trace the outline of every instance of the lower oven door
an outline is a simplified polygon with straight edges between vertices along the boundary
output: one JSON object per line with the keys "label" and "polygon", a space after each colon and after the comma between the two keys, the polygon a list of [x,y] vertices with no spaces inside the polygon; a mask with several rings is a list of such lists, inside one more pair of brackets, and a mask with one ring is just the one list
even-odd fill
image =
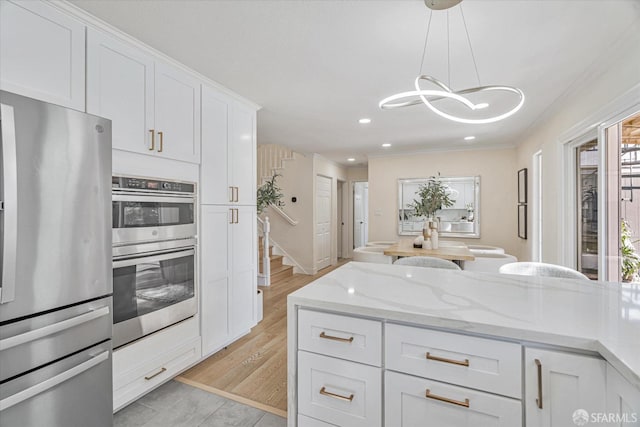
{"label": "lower oven door", "polygon": [[113,337],[114,349],[163,328],[195,315],[197,311],[197,305],[195,289],[195,247],[183,248],[145,253],[114,258],[113,265],[113,284],[114,288],[113,299]]}

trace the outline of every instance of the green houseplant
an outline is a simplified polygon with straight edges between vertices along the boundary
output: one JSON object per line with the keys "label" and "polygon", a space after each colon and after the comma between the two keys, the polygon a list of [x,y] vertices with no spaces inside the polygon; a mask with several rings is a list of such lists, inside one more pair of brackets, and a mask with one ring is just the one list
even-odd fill
{"label": "green houseplant", "polygon": [[448,187],[440,181],[440,174],[436,177],[434,176],[430,177],[426,183],[419,186],[418,192],[416,194],[420,199],[414,199],[413,203],[408,206],[415,210],[416,215],[425,217],[430,220],[434,220],[436,211],[443,208],[451,207],[454,203],[455,200],[452,200],[448,191]]}
{"label": "green houseplant", "polygon": [[636,251],[633,245],[634,242],[631,240],[632,232],[631,228],[626,220],[621,220],[621,243],[620,248],[622,260],[622,280],[625,282],[630,282],[637,278],[640,267],[640,256]]}
{"label": "green houseplant", "polygon": [[257,213],[260,214],[270,205],[272,204],[280,206],[284,203],[280,201],[284,195],[281,193],[281,189],[277,186],[276,181],[277,177],[282,175],[274,174],[273,176],[257,189]]}

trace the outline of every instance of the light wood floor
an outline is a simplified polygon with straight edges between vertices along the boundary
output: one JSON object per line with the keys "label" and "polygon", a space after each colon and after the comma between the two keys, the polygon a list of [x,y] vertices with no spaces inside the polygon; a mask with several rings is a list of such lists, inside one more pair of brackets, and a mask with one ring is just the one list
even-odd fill
{"label": "light wood floor", "polygon": [[177,380],[224,396],[281,416],[286,416],[287,404],[287,363],[286,296],[347,262],[341,259],[337,266],[328,267],[314,276],[296,274],[286,280],[273,284],[269,287],[261,287],[264,293],[264,318],[249,334],[180,375]]}

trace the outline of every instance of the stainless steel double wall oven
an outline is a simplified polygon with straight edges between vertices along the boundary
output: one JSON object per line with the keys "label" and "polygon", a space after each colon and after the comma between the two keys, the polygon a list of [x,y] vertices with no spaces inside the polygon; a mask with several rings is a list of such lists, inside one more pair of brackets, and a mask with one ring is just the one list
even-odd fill
{"label": "stainless steel double wall oven", "polygon": [[113,337],[114,347],[118,347],[195,315],[197,311],[196,278],[196,200],[195,183],[136,177],[113,176],[112,181],[113,262],[113,288],[114,320]]}

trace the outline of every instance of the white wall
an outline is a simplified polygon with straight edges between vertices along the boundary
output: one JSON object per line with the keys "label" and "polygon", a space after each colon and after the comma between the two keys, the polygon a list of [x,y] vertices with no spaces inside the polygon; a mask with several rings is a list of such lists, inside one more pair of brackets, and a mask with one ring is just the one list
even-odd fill
{"label": "white wall", "polygon": [[[613,105],[617,99],[640,85],[640,32],[636,27],[629,30],[625,38],[615,45],[587,71],[580,81],[575,83],[572,89],[563,95],[553,107],[554,114],[541,119],[538,124],[519,144],[516,157],[517,169],[527,167],[531,172],[533,155],[537,150],[542,150],[543,160],[543,212],[542,255],[545,262],[561,264],[563,260],[562,250],[566,233],[561,227],[564,203],[562,185],[565,166],[562,161],[563,137],[573,130],[599,124],[632,105]],[[525,259],[532,253],[532,240],[517,241],[519,251]],[[533,190],[530,181],[528,191]],[[528,214],[531,218],[531,205]],[[590,118],[592,122],[584,122]],[[635,102],[640,102],[636,96]]]}
{"label": "white wall", "polygon": [[[315,182],[312,174],[314,161],[312,155],[305,156],[298,153],[293,153],[294,159],[285,161],[285,168],[279,172],[283,175],[277,178],[277,184],[281,188],[285,205],[282,209],[293,219],[298,221],[297,225],[293,226],[270,208],[265,211],[271,222],[271,232],[274,242],[293,258],[300,266],[303,272],[310,273],[314,272],[313,242],[314,188]],[[292,197],[296,197],[296,204],[291,201]]]}
{"label": "white wall", "polygon": [[472,244],[482,244],[493,245],[505,248],[506,252],[521,258],[518,247],[516,204],[517,199],[516,158],[516,148],[509,149],[456,151],[438,152],[369,159],[368,181],[369,185],[369,240],[397,240],[401,238],[398,234],[398,179],[427,177],[439,174],[446,177],[453,176],[480,176],[480,206],[479,210],[481,223],[480,239],[471,239],[445,238],[449,240],[457,240]]}

